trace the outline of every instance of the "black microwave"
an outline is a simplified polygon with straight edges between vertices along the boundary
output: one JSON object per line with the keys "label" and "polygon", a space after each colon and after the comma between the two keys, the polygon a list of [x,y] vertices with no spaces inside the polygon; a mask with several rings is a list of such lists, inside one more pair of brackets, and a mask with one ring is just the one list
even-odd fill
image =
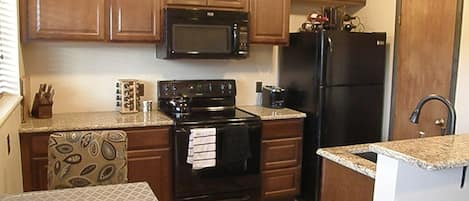
{"label": "black microwave", "polygon": [[249,53],[249,28],[248,13],[244,12],[230,11],[208,10],[183,9],[173,8],[166,8],[164,16],[164,30],[163,39],[161,43],[157,45],[157,57],[164,59],[191,58],[204,59],[240,59],[248,57]]}

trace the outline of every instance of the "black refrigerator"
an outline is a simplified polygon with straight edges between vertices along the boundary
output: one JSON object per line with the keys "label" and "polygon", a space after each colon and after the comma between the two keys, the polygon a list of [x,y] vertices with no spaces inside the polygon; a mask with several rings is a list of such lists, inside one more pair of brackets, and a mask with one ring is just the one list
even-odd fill
{"label": "black refrigerator", "polygon": [[279,85],[287,90],[286,106],[306,113],[303,146],[302,175],[301,200],[310,201],[318,200],[320,185],[321,164],[320,159],[315,152],[319,148],[381,141],[385,69],[386,33],[361,33],[334,31],[291,33],[289,46],[279,48]]}

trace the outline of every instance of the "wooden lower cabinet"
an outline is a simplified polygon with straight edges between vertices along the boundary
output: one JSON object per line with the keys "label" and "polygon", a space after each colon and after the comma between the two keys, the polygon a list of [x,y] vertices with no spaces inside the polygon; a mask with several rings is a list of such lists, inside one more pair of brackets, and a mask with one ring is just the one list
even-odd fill
{"label": "wooden lower cabinet", "polygon": [[[169,135],[170,127],[157,127],[153,128],[123,129],[127,132],[128,138],[128,178],[129,182],[139,182],[144,181],[148,182],[156,195],[160,201],[172,201],[172,171],[171,152]],[[47,190],[47,168],[48,160],[47,155],[48,137],[51,133],[37,133],[33,134],[20,134],[20,142],[22,155],[23,175],[23,186],[25,192],[43,190]]]}
{"label": "wooden lower cabinet", "polygon": [[293,201],[295,197],[299,194],[300,180],[301,182],[300,175],[300,171],[299,167],[293,167],[295,168],[277,169],[278,170],[264,171],[262,174],[262,196],[264,200],[279,199],[284,199],[284,201]]}
{"label": "wooden lower cabinet", "polygon": [[320,201],[373,201],[374,183],[374,179],[356,172],[348,168],[326,159],[323,159],[322,164],[322,177],[321,188]]}
{"label": "wooden lower cabinet", "polygon": [[262,177],[261,192],[261,200],[266,201],[294,201],[300,192],[301,172],[302,141],[303,129],[303,119],[290,119],[288,120],[282,120],[264,121],[262,131],[261,160]]}
{"label": "wooden lower cabinet", "polygon": [[169,149],[156,149],[154,150],[132,151],[128,152],[128,176],[129,182],[140,182],[145,181],[149,182],[150,186],[154,192],[157,196],[159,200],[166,201],[171,200],[172,186],[172,178],[171,180],[172,170],[168,166],[171,162],[170,158],[171,156]]}

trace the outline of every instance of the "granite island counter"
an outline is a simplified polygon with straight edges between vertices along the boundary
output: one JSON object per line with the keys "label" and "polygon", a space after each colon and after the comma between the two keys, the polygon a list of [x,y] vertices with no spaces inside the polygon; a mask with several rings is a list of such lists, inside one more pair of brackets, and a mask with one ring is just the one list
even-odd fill
{"label": "granite island counter", "polygon": [[[358,152],[349,146],[318,149],[317,154],[352,170],[371,177],[374,169],[375,176],[374,191],[373,201],[414,201],[418,200],[433,201],[467,201],[469,194],[469,179],[466,170],[469,165],[469,135],[453,135],[416,139],[376,143],[361,145],[354,145],[362,148]],[[378,154],[377,164],[374,165],[361,159],[354,154],[368,151],[374,152]]]}

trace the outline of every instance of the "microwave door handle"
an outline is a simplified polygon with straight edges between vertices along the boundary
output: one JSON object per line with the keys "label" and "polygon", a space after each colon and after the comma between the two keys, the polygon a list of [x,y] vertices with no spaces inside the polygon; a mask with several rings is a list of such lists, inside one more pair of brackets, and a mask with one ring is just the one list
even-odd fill
{"label": "microwave door handle", "polygon": [[239,46],[240,44],[238,43],[239,39],[239,35],[238,31],[239,33],[238,29],[234,29],[233,32],[233,39],[232,43],[234,47],[234,48],[236,51],[239,50]]}

